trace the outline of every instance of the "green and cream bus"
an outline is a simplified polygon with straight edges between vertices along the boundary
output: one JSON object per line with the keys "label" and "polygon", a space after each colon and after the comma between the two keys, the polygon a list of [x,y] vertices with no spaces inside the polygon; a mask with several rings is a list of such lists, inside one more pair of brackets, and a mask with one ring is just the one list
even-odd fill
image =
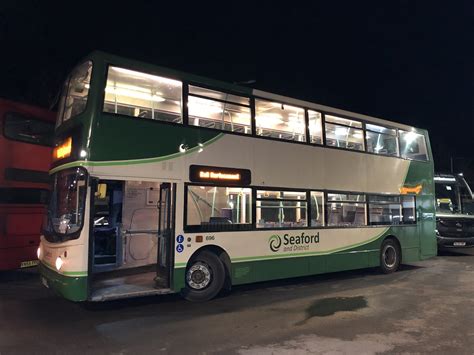
{"label": "green and cream bus", "polygon": [[387,273],[397,270],[400,264],[426,259],[436,254],[433,161],[427,131],[410,126],[187,74],[95,51],[72,71],[64,84],[57,121],[54,161],[51,171],[52,194],[38,253],[42,283],[71,301],[102,301],[121,298],[181,292],[187,300],[209,300],[233,285],[377,266]]}

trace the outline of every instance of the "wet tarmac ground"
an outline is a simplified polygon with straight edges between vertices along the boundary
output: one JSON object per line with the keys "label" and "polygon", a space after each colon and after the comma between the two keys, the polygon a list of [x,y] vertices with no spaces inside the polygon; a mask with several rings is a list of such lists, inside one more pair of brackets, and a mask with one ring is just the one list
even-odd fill
{"label": "wet tarmac ground", "polygon": [[175,295],[136,299],[97,304],[75,304],[55,296],[42,286],[34,269],[12,272],[0,273],[0,354],[105,354],[210,354],[214,353],[267,354],[358,354],[393,353],[474,354],[474,250],[460,253],[448,252],[427,261],[406,265],[397,273],[383,276],[376,268],[235,287],[231,293],[206,303],[190,303]]}

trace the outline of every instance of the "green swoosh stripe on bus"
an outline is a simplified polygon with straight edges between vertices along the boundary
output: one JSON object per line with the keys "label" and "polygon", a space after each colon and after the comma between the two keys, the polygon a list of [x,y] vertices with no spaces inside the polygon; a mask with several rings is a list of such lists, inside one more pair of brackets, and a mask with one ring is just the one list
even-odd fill
{"label": "green swoosh stripe on bus", "polygon": [[[236,262],[255,261],[259,260],[280,259],[290,257],[307,256],[326,255],[355,248],[364,245],[368,244],[376,240],[384,235],[391,228],[385,228],[383,231],[374,237],[366,241],[339,248],[337,248],[325,251],[315,252],[290,253],[286,254],[270,255],[250,257],[245,257],[231,258],[231,262]],[[179,268],[185,267],[188,263],[176,263],[174,267]]]}
{"label": "green swoosh stripe on bus", "polygon": [[76,161],[69,163],[64,164],[50,170],[48,174],[52,174],[56,172],[67,168],[79,166],[118,166],[140,164],[145,164],[158,162],[172,159],[177,157],[195,152],[202,148],[211,144],[215,142],[224,136],[222,132],[215,137],[203,143],[202,142],[202,146],[196,146],[188,149],[184,153],[178,152],[172,154],[150,158],[136,159],[125,160],[103,161],[86,161],[82,160]]}

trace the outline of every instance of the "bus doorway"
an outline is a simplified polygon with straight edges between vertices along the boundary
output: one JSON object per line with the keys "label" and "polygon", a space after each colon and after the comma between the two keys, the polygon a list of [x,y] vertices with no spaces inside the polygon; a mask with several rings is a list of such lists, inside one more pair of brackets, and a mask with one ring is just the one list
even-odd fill
{"label": "bus doorway", "polygon": [[92,210],[93,218],[90,264],[91,262],[92,277],[90,299],[94,301],[102,301],[114,299],[167,293],[171,293],[170,286],[172,275],[173,252],[175,184],[165,182],[97,180],[95,184]]}

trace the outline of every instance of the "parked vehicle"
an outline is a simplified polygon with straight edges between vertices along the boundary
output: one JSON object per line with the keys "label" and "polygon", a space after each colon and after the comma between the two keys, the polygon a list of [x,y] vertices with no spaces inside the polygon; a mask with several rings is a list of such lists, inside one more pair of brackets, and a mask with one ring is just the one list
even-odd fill
{"label": "parked vehicle", "polygon": [[454,175],[450,175],[436,174],[434,178],[435,184],[437,227],[436,231],[438,247],[440,249],[474,247],[474,197],[471,189],[462,174]]}
{"label": "parked vehicle", "polygon": [[401,263],[423,260],[436,255],[433,160],[427,131],[410,126],[182,73],[102,53],[95,52],[73,71],[65,83],[59,107],[48,219],[39,249],[42,283],[72,301],[102,301],[122,298],[180,292],[190,301],[208,300],[233,285],[353,269],[380,266],[385,273],[396,271]]}
{"label": "parked vehicle", "polygon": [[49,184],[48,171],[51,163],[54,129],[55,114],[45,109],[0,98],[0,235],[0,270],[7,270],[37,265],[37,250],[43,217],[47,200]]}

